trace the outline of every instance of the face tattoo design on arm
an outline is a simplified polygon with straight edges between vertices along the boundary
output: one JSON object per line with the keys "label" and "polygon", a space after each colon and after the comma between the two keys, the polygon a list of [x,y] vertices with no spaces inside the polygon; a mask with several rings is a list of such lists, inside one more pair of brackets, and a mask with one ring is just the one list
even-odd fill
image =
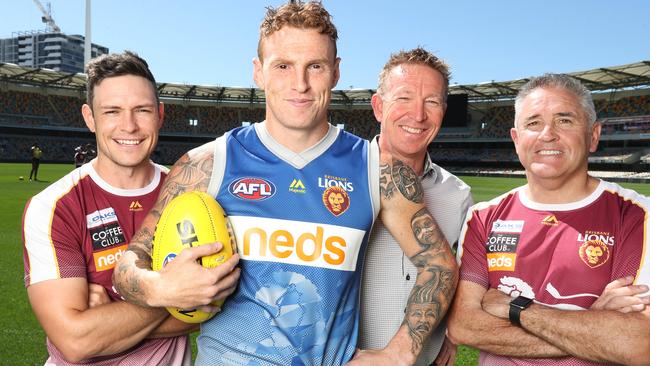
{"label": "face tattoo design on arm", "polygon": [[453,296],[455,279],[454,271],[443,266],[433,264],[436,257],[447,255],[442,249],[445,244],[443,235],[438,226],[434,224],[434,219],[426,209],[422,209],[412,216],[411,224],[413,232],[422,250],[410,258],[418,271],[418,277],[424,280],[415,284],[407,302],[406,316],[403,324],[407,325],[410,335],[414,342],[414,351],[416,343],[422,346],[425,337],[433,330],[432,325],[438,323],[442,317],[441,310],[441,303],[446,299],[448,303]]}

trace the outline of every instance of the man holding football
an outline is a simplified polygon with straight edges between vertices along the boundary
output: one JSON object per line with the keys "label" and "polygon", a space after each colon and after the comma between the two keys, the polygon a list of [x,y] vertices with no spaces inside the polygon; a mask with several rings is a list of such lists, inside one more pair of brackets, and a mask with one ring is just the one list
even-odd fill
{"label": "man holding football", "polygon": [[129,51],[122,54],[103,55],[87,64],[87,103],[81,108],[86,125],[96,136],[98,151],[97,158],[73,171],[32,198],[26,205],[23,221],[25,280],[30,303],[47,336],[48,359],[45,365],[189,365],[191,360],[186,333],[193,327],[171,317],[165,309],[141,307],[124,301],[113,287],[111,277],[118,258],[126,250],[128,242],[155,201],[167,173],[167,169],[150,161],[149,157],[156,145],[164,113],[163,104],[159,103],[155,80],[144,60]]}
{"label": "man holding football", "polygon": [[[423,203],[421,184],[412,169],[383,149],[380,158],[378,146],[333,127],[328,123],[327,114],[331,93],[339,78],[339,59],[336,55],[337,32],[327,11],[317,2],[302,3],[293,1],[276,9],[269,8],[260,28],[258,56],[253,62],[255,83],[266,92],[266,121],[246,127],[237,128],[212,142],[187,153],[173,167],[158,200],[119,262],[113,282],[129,301],[148,306],[196,307],[230,295],[239,278],[238,289],[224,305],[221,313],[201,325],[196,365],[223,364],[325,364],[364,363],[397,365],[413,363],[422,347],[421,339],[440,321],[451,300],[457,280],[457,268],[449,246]],[[425,306],[433,315],[419,320],[411,328],[405,323],[384,350],[360,352],[354,360],[357,340],[357,319],[360,273],[369,231],[378,213],[419,270],[415,285],[422,291],[416,306]],[[150,271],[152,234],[161,212],[173,197],[190,190],[204,191],[215,197],[228,214],[236,237],[239,254],[214,269],[202,268],[195,258],[213,253],[223,244],[207,245],[185,250],[159,272]],[[413,223],[428,217],[426,229],[434,234],[421,241],[417,240]],[[298,182],[303,189],[291,189]],[[337,197],[335,206],[328,200]]]}

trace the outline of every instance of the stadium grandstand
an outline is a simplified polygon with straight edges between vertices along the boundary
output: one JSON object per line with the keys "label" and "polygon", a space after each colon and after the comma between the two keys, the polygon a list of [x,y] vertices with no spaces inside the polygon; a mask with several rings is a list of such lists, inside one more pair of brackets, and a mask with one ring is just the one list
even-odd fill
{"label": "stadium grandstand", "polygon": [[[44,150],[43,162],[71,163],[76,145],[94,143],[94,137],[85,127],[80,111],[85,99],[85,74],[60,72],[39,68],[34,69],[0,62],[0,151],[3,162],[24,162],[30,160],[29,147],[37,141]],[[482,83],[473,85],[451,85],[448,111],[441,131],[430,149],[435,160],[453,172],[461,174],[522,175],[523,170],[517,159],[508,133],[514,122],[514,98],[518,89],[529,80],[525,78],[511,81]],[[599,150],[589,158],[592,174],[615,180],[650,183],[650,60],[637,63],[570,73],[592,91],[599,120],[604,125]],[[258,122],[264,119],[265,97],[261,89],[163,83],[157,85],[166,113],[159,144],[153,158],[159,163],[171,164],[188,150],[243,124]],[[379,132],[379,125],[375,120],[369,103],[374,89],[334,90],[329,113],[331,123],[363,137],[370,138]]]}

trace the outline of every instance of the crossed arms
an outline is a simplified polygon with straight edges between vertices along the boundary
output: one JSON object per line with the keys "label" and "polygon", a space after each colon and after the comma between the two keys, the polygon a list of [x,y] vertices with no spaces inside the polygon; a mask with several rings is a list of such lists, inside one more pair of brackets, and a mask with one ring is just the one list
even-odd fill
{"label": "crossed arms", "polygon": [[169,337],[186,334],[197,326],[183,323],[169,316],[165,309],[155,308],[145,308],[122,301],[111,302],[107,299],[97,306],[89,306],[89,286],[85,278],[65,278],[40,282],[29,286],[27,290],[28,296],[34,312],[48,337],[68,362],[77,363],[93,357],[112,355],[129,349],[146,338]]}
{"label": "crossed arms", "polygon": [[650,298],[635,296],[647,291],[647,285],[632,285],[632,277],[627,277],[611,282],[590,309],[583,311],[561,310],[535,303],[521,313],[521,328],[511,325],[508,319],[510,297],[495,289],[488,290],[473,282],[461,280],[458,286],[456,297],[450,313],[448,328],[449,335],[454,343],[465,344],[492,353],[507,356],[523,358],[546,358],[570,356],[597,362],[612,362],[630,365],[650,365],[650,309],[645,305],[650,304]]}

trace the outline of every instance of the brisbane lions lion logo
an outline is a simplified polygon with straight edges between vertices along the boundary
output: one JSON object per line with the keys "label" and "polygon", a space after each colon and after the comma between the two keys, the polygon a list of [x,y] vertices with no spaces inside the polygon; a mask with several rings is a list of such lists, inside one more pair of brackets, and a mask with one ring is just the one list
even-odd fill
{"label": "brisbane lions lion logo", "polygon": [[323,194],[323,202],[325,206],[330,212],[336,216],[339,216],[345,212],[349,207],[350,203],[350,199],[347,192],[342,188],[337,186],[333,186],[326,189]]}
{"label": "brisbane lions lion logo", "polygon": [[595,268],[600,266],[608,261],[610,254],[609,249],[606,244],[599,240],[589,240],[580,246],[579,251],[580,258],[591,268]]}

